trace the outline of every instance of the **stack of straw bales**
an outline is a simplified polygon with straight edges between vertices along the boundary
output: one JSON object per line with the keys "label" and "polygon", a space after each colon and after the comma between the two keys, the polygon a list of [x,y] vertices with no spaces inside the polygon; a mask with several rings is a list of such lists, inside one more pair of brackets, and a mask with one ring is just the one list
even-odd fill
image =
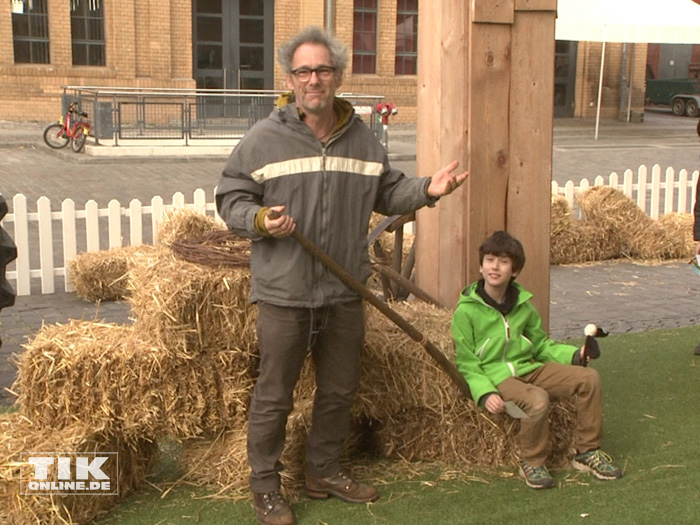
{"label": "stack of straw bales", "polygon": [[[493,416],[476,407],[472,401],[463,399],[459,390],[419,344],[414,342],[375,308],[366,309],[365,353],[363,357],[363,375],[353,411],[354,428],[345,450],[344,460],[366,452],[369,444],[372,452],[401,464],[405,474],[416,471],[416,462],[461,470],[514,466],[518,456],[517,435],[518,423],[505,416]],[[225,432],[215,438],[192,440],[184,444],[183,463],[189,481],[213,486],[230,497],[245,497],[247,489],[248,467],[246,461],[245,426]],[[285,485],[291,497],[298,497],[302,486],[304,443],[307,435],[313,398],[313,368],[307,361],[295,394],[296,406],[289,419],[287,427],[287,443],[283,456]],[[450,335],[451,311],[420,303],[398,303],[391,306],[453,359],[454,351]],[[576,415],[573,403],[567,400],[554,402],[550,418],[553,439],[549,463],[562,466],[570,460]],[[383,472],[370,469],[370,475],[381,479]]]}
{"label": "stack of straw bales", "polygon": [[[14,388],[18,391],[18,403],[23,414],[40,428],[62,429],[78,421],[88,425],[91,429],[120,437],[130,443],[144,439],[155,440],[165,434],[181,438],[197,436],[205,429],[216,431],[225,427],[232,420],[243,417],[247,409],[247,394],[252,384],[250,355],[246,352],[214,351],[204,359],[187,359],[176,355],[148,334],[132,327],[98,322],[71,321],[66,324],[45,326],[17,358],[18,378]],[[246,395],[232,396],[240,389],[245,390]]]}
{"label": "stack of straw bales", "polygon": [[[60,436],[81,424],[79,438],[86,440],[95,435],[115,440],[137,451],[141,445],[169,435],[183,441],[183,458],[188,480],[214,486],[231,498],[247,494],[248,470],[245,445],[246,415],[257,370],[256,311],[248,302],[250,276],[248,267],[206,266],[176,257],[166,245],[134,258],[135,263],[126,270],[133,325],[124,326],[95,322],[78,322],[44,327],[18,359],[19,372],[16,387],[21,418],[31,422],[37,435],[48,432]],[[369,442],[380,455],[404,463],[409,471],[416,471],[411,461],[434,462],[464,469],[515,465],[517,423],[505,417],[492,417],[461,396],[460,392],[423,349],[374,308],[367,308],[363,377],[353,412],[356,428],[346,450],[346,457],[363,451]],[[283,457],[287,486],[299,488],[303,479],[305,445],[315,388],[313,364],[306,362],[295,395],[295,409],[288,421],[287,444]],[[454,352],[450,332],[451,312],[422,304],[395,304],[398,312],[454,359]],[[555,443],[552,449],[552,463],[563,463],[570,452],[574,413],[569,403],[556,403],[551,415]],[[201,231],[202,225],[175,224],[174,231]],[[167,240],[171,247],[178,243],[175,235]],[[178,220],[187,223],[191,218],[181,214]],[[142,463],[135,461],[134,467],[139,474]]]}
{"label": "stack of straw bales", "polygon": [[693,252],[692,231],[692,217],[687,214],[680,216],[676,214],[668,215],[657,221],[653,220],[642,211],[633,200],[614,188],[598,185],[578,195],[578,203],[583,217],[580,221],[573,218],[566,200],[560,196],[552,196],[550,258],[552,264],[567,264],[621,258],[644,260],[676,259],[688,256]]}
{"label": "stack of straw bales", "polygon": [[[95,450],[116,450],[120,452],[120,486],[122,495],[141,482],[156,453],[155,441],[165,436],[186,439],[239,427],[245,419],[257,365],[254,330],[255,312],[248,303],[249,273],[248,268],[208,268],[175,258],[167,247],[159,246],[133,258],[134,262],[126,271],[134,324],[126,326],[96,322],[72,321],[66,324],[44,326],[17,359],[18,377],[13,387],[18,397],[18,415],[5,423],[4,442],[8,450],[0,459],[3,469],[11,468],[22,443],[36,444],[33,451],[83,450],[81,443],[94,443]],[[5,490],[0,495],[9,499],[6,506],[15,523],[24,523],[23,516],[35,515],[35,521],[51,523],[55,519],[86,521],[103,512],[115,501],[103,496],[98,507],[90,497],[73,498],[58,505],[48,505],[40,498],[24,498]],[[186,223],[173,228],[189,231]],[[179,220],[187,222],[189,217],[181,214]]]}

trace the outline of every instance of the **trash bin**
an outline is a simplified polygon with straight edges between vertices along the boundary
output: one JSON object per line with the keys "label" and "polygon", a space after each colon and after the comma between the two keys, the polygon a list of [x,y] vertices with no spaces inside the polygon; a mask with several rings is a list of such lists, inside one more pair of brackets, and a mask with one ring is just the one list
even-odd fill
{"label": "trash bin", "polygon": [[113,120],[113,105],[111,101],[97,101],[95,105],[95,113],[93,125],[95,136],[99,139],[112,139],[114,131]]}

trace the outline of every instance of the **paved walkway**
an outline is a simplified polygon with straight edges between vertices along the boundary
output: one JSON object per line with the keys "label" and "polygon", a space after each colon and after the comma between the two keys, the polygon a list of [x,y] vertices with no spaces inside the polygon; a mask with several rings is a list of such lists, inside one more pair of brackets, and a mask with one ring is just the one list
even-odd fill
{"label": "paved walkway", "polygon": [[[0,190],[10,205],[14,193],[24,193],[32,204],[41,196],[47,195],[56,208],[64,198],[72,198],[79,207],[92,198],[103,208],[113,198],[124,204],[135,198],[147,203],[155,194],[167,198],[181,190],[189,201],[195,188],[213,191],[225,158],[192,156],[173,158],[93,158],[68,151],[50,151],[41,140],[43,123],[17,124],[0,122]],[[551,335],[556,338],[581,337],[584,324],[593,322],[615,333],[629,332],[700,324],[698,301],[700,294],[700,278],[683,261],[652,266],[617,261],[609,264],[551,267]],[[556,122],[554,133],[554,179],[608,174],[613,171],[645,164],[659,163],[663,167],[693,170],[698,167],[698,142],[694,132],[695,120],[650,114],[645,124],[602,123],[599,141],[593,139],[593,123],[574,120]],[[98,307],[71,294],[57,293],[17,298],[15,306],[0,311],[0,402],[10,403],[11,396],[3,390],[11,385],[16,375],[9,356],[22,351],[21,345],[34,335],[43,323],[65,322],[69,319],[98,319],[120,323],[130,322],[126,303],[105,303]],[[415,174],[415,127],[397,126],[390,137],[390,150],[394,165],[411,175]]]}

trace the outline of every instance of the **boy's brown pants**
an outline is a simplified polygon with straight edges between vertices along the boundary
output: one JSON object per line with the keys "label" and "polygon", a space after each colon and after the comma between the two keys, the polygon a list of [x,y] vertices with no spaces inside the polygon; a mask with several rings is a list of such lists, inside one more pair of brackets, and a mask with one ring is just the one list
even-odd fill
{"label": "boy's brown pants", "polygon": [[549,423],[548,419],[550,399],[575,396],[578,411],[575,444],[579,453],[599,448],[603,436],[602,421],[602,383],[598,372],[592,368],[554,363],[549,363],[522,377],[507,379],[497,386],[504,401],[513,401],[529,415],[529,419],[521,419],[519,439],[522,459],[528,464],[534,466],[542,466],[546,459],[549,440]]}

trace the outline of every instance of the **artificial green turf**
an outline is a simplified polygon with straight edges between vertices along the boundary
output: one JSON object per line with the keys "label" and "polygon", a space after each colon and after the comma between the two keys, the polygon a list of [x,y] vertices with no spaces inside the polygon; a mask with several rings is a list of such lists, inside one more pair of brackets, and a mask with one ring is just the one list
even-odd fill
{"label": "artificial green turf", "polygon": [[[299,524],[503,524],[507,523],[596,524],[700,524],[700,406],[700,357],[693,356],[692,350],[700,339],[700,326],[627,335],[613,335],[601,341],[602,357],[592,365],[600,371],[604,385],[605,434],[602,448],[613,455],[626,474],[622,480],[604,482],[572,470],[552,471],[557,483],[556,489],[541,491],[530,490],[512,471],[489,473],[471,472],[478,481],[439,481],[440,471],[427,473],[417,480],[399,481],[379,486],[381,499],[372,505],[350,505],[337,500],[315,501],[304,499],[293,506]],[[103,519],[100,524],[182,524],[257,523],[250,502],[232,502],[208,499],[206,491],[179,486],[161,500],[157,489],[148,488],[134,495]],[[168,465],[154,483],[167,484]],[[171,467],[170,475],[178,475]]]}

